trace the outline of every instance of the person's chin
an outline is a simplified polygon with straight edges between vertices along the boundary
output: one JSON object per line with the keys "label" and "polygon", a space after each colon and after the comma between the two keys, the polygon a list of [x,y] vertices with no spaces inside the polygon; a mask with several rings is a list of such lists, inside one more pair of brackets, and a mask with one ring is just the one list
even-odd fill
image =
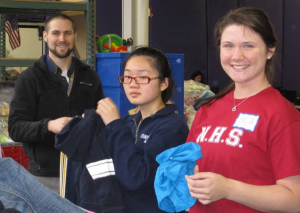
{"label": "person's chin", "polygon": [[141,102],[134,98],[129,98],[129,102],[133,105],[139,105],[140,103]]}
{"label": "person's chin", "polygon": [[74,49],[61,50],[55,49],[55,51],[50,49],[50,52],[52,52],[52,54],[59,58],[63,59],[69,57],[71,54],[73,50]]}
{"label": "person's chin", "polygon": [[71,52],[61,52],[63,53],[58,53],[55,55],[59,58],[63,58],[61,59],[69,57],[71,54]]}
{"label": "person's chin", "polygon": [[70,54],[60,54],[59,57],[61,58],[65,58],[69,57]]}

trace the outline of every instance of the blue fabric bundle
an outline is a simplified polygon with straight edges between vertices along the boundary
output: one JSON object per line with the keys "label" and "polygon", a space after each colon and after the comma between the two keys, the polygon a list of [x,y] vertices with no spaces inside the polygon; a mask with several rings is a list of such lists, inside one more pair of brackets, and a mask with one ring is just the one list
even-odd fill
{"label": "blue fabric bundle", "polygon": [[163,152],[156,157],[156,160],[160,165],[157,170],[154,183],[155,191],[158,203],[159,208],[164,211],[169,212],[178,212],[183,211],[189,208],[195,204],[196,199],[191,197],[185,178],[185,175],[190,175],[194,174],[194,168],[196,164],[196,160],[202,158],[201,148],[199,144],[191,142],[184,144],[167,150]]}

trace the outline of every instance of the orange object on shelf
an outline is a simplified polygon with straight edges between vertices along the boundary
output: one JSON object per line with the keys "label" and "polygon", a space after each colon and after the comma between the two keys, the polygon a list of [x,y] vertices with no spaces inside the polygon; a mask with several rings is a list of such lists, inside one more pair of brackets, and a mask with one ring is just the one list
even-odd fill
{"label": "orange object on shelf", "polygon": [[97,44],[97,48],[98,52],[104,53],[113,52],[125,52],[127,51],[127,47],[123,45],[123,39],[117,35],[113,34],[107,34],[98,38],[96,42]]}

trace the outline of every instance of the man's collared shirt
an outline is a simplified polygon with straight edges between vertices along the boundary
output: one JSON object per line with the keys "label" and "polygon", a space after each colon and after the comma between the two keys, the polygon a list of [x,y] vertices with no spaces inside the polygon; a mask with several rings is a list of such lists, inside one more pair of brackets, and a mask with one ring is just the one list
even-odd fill
{"label": "man's collared shirt", "polygon": [[66,88],[67,90],[69,85],[69,80],[71,76],[74,71],[74,64],[73,59],[71,65],[68,70],[67,73],[67,75],[63,74],[62,71],[48,55],[47,58],[47,59],[49,63],[48,63],[50,70],[56,74],[57,74],[57,75],[63,84]]}

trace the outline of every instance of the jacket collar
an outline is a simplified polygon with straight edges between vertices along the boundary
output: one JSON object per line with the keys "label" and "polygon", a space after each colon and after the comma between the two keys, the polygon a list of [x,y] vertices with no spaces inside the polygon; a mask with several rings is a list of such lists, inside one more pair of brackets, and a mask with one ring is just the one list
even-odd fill
{"label": "jacket collar", "polygon": [[[170,114],[174,113],[178,114],[178,109],[176,104],[166,104],[166,106],[158,111],[154,114],[148,117],[149,118],[154,118],[164,115],[164,116]],[[139,122],[140,121],[142,116],[141,117],[141,113],[140,111],[134,115],[132,115],[132,119],[136,121],[137,122]]]}
{"label": "jacket collar", "polygon": [[[84,69],[90,68],[90,66],[81,62],[78,58],[74,57],[73,58],[72,63],[74,64],[74,68],[75,74],[75,76],[77,72],[79,72]],[[47,66],[46,59],[47,55],[42,55],[38,61],[34,63],[34,66],[38,68],[44,70],[42,71],[47,71],[49,70]]]}
{"label": "jacket collar", "polygon": [[[46,58],[46,60],[47,66],[49,70],[55,72],[53,73],[60,74],[61,76],[62,71],[48,55]],[[67,72],[68,77],[70,78],[72,74],[74,71],[74,58],[73,56],[71,64]]]}

